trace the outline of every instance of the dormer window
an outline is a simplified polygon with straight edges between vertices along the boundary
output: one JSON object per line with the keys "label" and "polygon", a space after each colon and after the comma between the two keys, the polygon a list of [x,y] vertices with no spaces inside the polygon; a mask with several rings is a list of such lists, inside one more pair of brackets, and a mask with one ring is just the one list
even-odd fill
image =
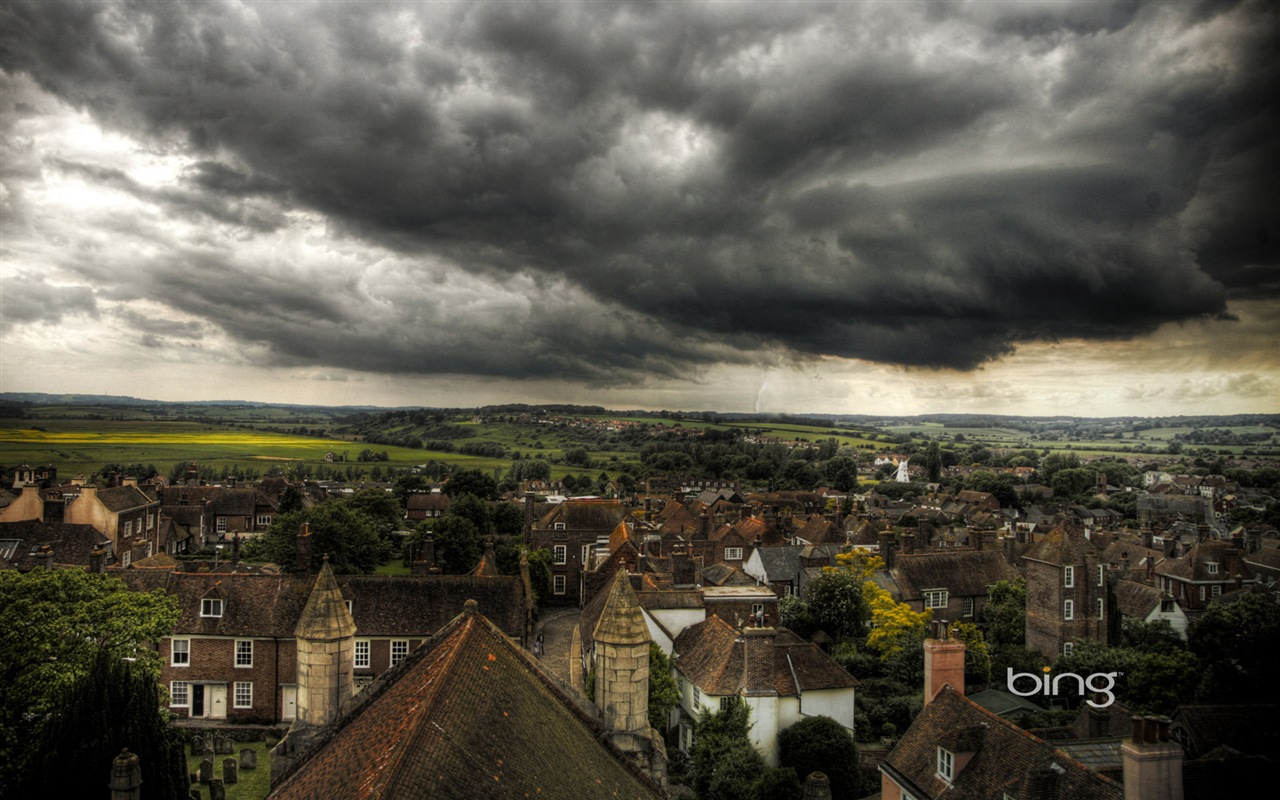
{"label": "dormer window", "polygon": [[566,530],[566,525],[562,522],[556,522],[553,526],[553,530]]}
{"label": "dormer window", "polygon": [[206,598],[201,600],[201,617],[207,617],[220,618],[223,614],[223,600],[219,598]]}
{"label": "dormer window", "polygon": [[1213,575],[1218,574],[1218,569],[1219,565],[1215,562],[1206,562],[1205,566],[1208,574]]}
{"label": "dormer window", "polygon": [[937,776],[950,783],[953,779],[954,775],[954,754],[942,747],[937,747]]}

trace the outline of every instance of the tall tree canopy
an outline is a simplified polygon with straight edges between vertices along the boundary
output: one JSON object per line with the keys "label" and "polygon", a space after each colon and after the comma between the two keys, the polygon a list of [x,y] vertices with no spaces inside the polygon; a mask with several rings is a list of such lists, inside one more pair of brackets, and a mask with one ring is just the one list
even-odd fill
{"label": "tall tree canopy", "polygon": [[325,555],[329,557],[330,567],[337,573],[370,573],[390,556],[390,548],[380,539],[375,521],[367,515],[339,501],[330,500],[314,507],[278,515],[264,535],[247,543],[245,547],[245,557],[276,562],[286,572],[297,571],[297,533],[304,523],[309,526],[311,538],[310,571],[318,570]]}

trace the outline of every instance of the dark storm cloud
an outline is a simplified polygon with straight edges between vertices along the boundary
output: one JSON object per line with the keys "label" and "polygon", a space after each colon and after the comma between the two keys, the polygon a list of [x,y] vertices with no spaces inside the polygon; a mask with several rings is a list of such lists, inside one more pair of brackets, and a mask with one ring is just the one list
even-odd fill
{"label": "dark storm cloud", "polygon": [[23,273],[6,277],[4,291],[0,293],[0,330],[11,330],[18,326],[33,323],[57,323],[66,317],[79,314],[97,316],[98,308],[93,291],[86,286],[67,286],[51,284],[41,277]]}
{"label": "dark storm cloud", "polygon": [[[268,349],[282,361],[388,371],[560,376],[598,380],[649,370],[672,375],[696,363],[757,358],[780,348],[802,356],[839,355],[910,365],[970,368],[1008,353],[1020,342],[1066,338],[1121,339],[1149,332],[1163,322],[1223,313],[1227,298],[1275,291],[1277,110],[1261,94],[1276,83],[1275,12],[1263,2],[1228,7],[1131,3],[977,4],[417,4],[9,3],[0,14],[0,67],[30,74],[48,90],[136,137],[181,135],[200,156],[180,190],[154,190],[90,165],[58,165],[167,207],[260,232],[278,229],[288,207],[320,210],[346,233],[413,256],[450,261],[494,287],[528,279],[534,307],[499,321],[507,306],[476,303],[475,313],[443,326],[420,309],[450,310],[425,292],[368,295],[341,274],[310,281],[207,254],[200,270],[157,265],[145,293]],[[1153,43],[1190,32],[1200,49],[1167,63],[1145,58]]]}

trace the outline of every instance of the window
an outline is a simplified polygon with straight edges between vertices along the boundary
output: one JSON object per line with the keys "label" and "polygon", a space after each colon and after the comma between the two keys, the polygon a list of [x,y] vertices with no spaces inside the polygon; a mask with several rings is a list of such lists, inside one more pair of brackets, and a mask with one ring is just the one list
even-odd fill
{"label": "window", "polygon": [[346,609],[349,614],[353,612],[353,600],[344,600]]}
{"label": "window", "polygon": [[223,600],[215,598],[206,598],[201,600],[201,617],[221,617],[223,614]]}
{"label": "window", "polygon": [[701,704],[701,692],[699,687],[695,684],[693,688],[693,707],[695,710],[699,708]]}
{"label": "window", "polygon": [[954,755],[949,751],[941,747],[937,747],[937,776],[950,783],[954,776]]}
{"label": "window", "polygon": [[226,517],[220,517],[222,516],[216,518],[216,528],[217,532],[222,533],[226,533],[228,526]]}
{"label": "window", "polygon": [[272,519],[272,515],[261,514],[256,516],[256,524],[259,526],[270,526]]}
{"label": "window", "polygon": [[1073,600],[1065,600],[1063,608],[1063,617],[1064,621],[1069,621],[1074,619],[1074,604]]}
{"label": "window", "polygon": [[1199,599],[1203,602],[1206,598],[1206,587],[1202,585],[1199,588]]}
{"label": "window", "polygon": [[732,697],[725,696],[719,698],[719,710],[724,711],[730,707],[732,702]]}
{"label": "window", "polygon": [[408,640],[392,640],[390,644],[390,662],[391,666],[395,666],[406,657],[409,651],[409,644]]}
{"label": "window", "polygon": [[925,602],[925,607],[930,609],[937,608],[946,608],[948,604],[948,592],[944,589],[936,589],[934,590],[927,590],[924,592]]}
{"label": "window", "polygon": [[124,536],[128,537],[132,535],[132,529],[133,525],[132,521],[126,521],[124,528]]}
{"label": "window", "polygon": [[727,547],[724,552],[724,559],[727,561],[738,561],[742,560],[743,552],[743,548],[739,547]]}
{"label": "window", "polygon": [[356,640],[354,644],[354,668],[370,668],[370,640]]}
{"label": "window", "polygon": [[253,640],[237,640],[235,643],[235,667],[253,667]]}
{"label": "window", "polygon": [[1219,565],[1215,562],[1206,562],[1207,574],[1214,575],[1218,574],[1218,567]]}
{"label": "window", "polygon": [[131,562],[131,550],[126,548],[121,554],[121,567],[128,567]]}
{"label": "window", "polygon": [[1101,620],[1105,619],[1105,602],[1103,598],[1098,598],[1096,602],[1097,604],[1097,618]]}
{"label": "window", "polygon": [[1213,585],[1211,588],[1211,596],[1216,598],[1220,596],[1222,592],[1222,588],[1221,585]]}
{"label": "window", "polygon": [[1105,585],[1105,565],[1098,565],[1097,570],[1097,585],[1101,587]]}
{"label": "window", "polygon": [[171,639],[171,666],[190,666],[190,639]]}
{"label": "window", "polygon": [[190,683],[183,681],[172,681],[170,690],[171,698],[170,707],[186,707],[190,705]]}
{"label": "window", "polygon": [[148,531],[155,527],[155,516],[153,512],[147,515],[146,527]]}
{"label": "window", "polygon": [[1071,656],[1073,651],[1073,642],[1065,642],[1063,646],[1063,652],[1064,656]]}
{"label": "window", "polygon": [[253,703],[253,686],[252,682],[242,681],[237,681],[234,685],[234,708],[251,708]]}
{"label": "window", "polygon": [[585,566],[590,565],[592,545],[583,545],[581,549],[581,563]]}
{"label": "window", "polygon": [[565,530],[566,528],[565,523],[561,522],[557,522],[553,524],[553,530]]}
{"label": "window", "polygon": [[1074,588],[1074,566],[1064,566],[1064,588]]}
{"label": "window", "polygon": [[974,600],[970,597],[965,597],[962,601],[962,616],[969,617],[973,616],[974,610]]}
{"label": "window", "polygon": [[563,575],[555,575],[553,578],[553,594],[562,595],[566,593],[566,577]]}
{"label": "window", "polygon": [[558,564],[567,564],[567,546],[563,545],[555,545],[553,551],[553,563]]}

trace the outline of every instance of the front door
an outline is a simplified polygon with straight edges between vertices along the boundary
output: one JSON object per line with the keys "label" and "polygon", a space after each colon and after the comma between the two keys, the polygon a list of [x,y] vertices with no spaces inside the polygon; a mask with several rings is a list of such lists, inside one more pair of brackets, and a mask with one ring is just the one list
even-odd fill
{"label": "front door", "polygon": [[192,687],[192,710],[191,712],[193,717],[201,717],[205,716],[205,688],[204,684],[194,684]]}
{"label": "front door", "polygon": [[208,686],[208,700],[207,717],[221,719],[226,718],[226,699],[227,689],[226,684],[212,684]]}
{"label": "front door", "polygon": [[287,685],[282,687],[282,696],[283,700],[281,720],[288,721],[296,719],[297,711],[297,685]]}

